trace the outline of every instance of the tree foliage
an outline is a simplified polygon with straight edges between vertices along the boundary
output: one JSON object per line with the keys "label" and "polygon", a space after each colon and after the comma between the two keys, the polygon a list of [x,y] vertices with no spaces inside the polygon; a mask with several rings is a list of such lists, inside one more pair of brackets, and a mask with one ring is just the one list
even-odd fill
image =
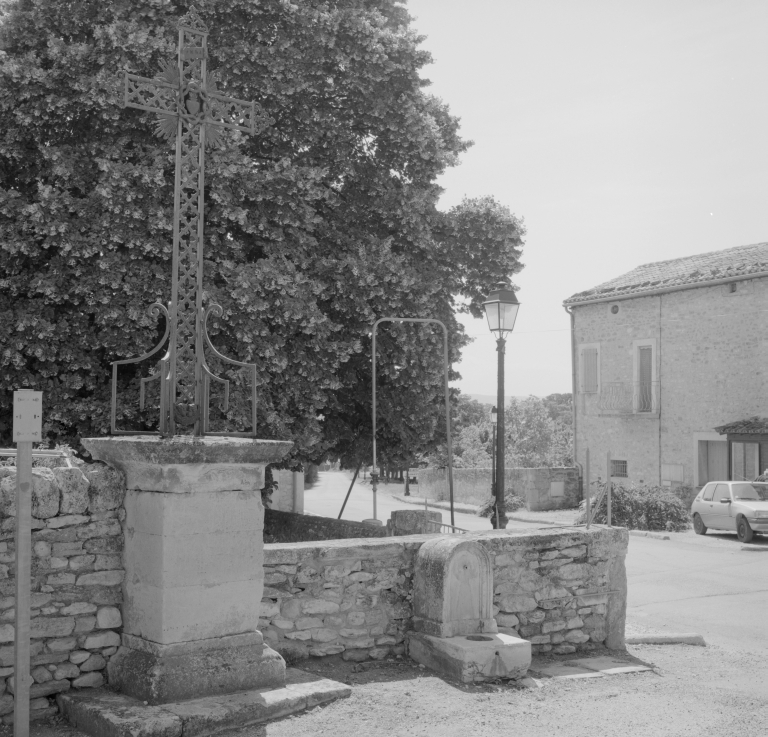
{"label": "tree foliage", "polygon": [[[396,0],[291,3],[280,0],[204,0],[195,4],[209,28],[210,67],[218,72],[220,92],[259,102],[273,123],[257,137],[225,132],[224,147],[207,153],[205,300],[221,303],[225,314],[211,332],[220,352],[258,365],[260,437],[293,439],[296,460],[313,460],[331,453],[348,463],[370,454],[370,328],[379,316],[439,317],[448,327],[452,362],[468,340],[453,314],[458,308],[480,316],[482,295],[499,276],[517,273],[524,230],[520,221],[492,198],[468,200],[448,212],[439,211],[437,177],[468,147],[445,103],[427,93],[421,70],[430,60]],[[165,0],[16,0],[0,18],[0,256],[0,415],[7,416],[13,387],[44,390],[44,433],[54,441],[108,432],[111,361],[140,354],[155,345],[163,329],[145,311],[152,302],[170,299],[174,148],[155,136],[153,114],[122,108],[122,70],[153,77],[162,62],[176,57],[176,22],[189,5]],[[379,368],[381,377],[380,448],[394,460],[427,450],[440,438],[442,397],[442,336],[431,327],[391,326],[381,330]],[[235,402],[226,419],[231,428],[245,423],[242,403]],[[121,410],[120,423],[147,426],[147,418]],[[138,377],[128,372],[123,381],[135,391]],[[8,422],[0,430],[7,442]]]}
{"label": "tree foliage", "polygon": [[[522,467],[552,467],[572,465],[572,428],[571,399],[570,394],[553,394],[543,398],[532,396],[524,398],[510,398],[505,409],[505,464],[507,468]],[[490,414],[490,405],[482,404],[466,395],[459,395],[452,427],[454,466],[458,468],[490,468],[492,463],[493,435]],[[436,453],[430,454],[429,465],[441,466],[447,463],[446,447],[442,444]]]}
{"label": "tree foliage", "polygon": [[558,405],[563,406],[563,399],[553,400],[567,395],[551,395],[544,399],[533,396],[520,399],[514,397],[509,400],[505,409],[505,463],[507,467],[545,467],[568,466],[572,464],[572,430],[570,422],[564,420],[571,415],[564,411],[555,413],[556,420],[552,418],[550,408]]}

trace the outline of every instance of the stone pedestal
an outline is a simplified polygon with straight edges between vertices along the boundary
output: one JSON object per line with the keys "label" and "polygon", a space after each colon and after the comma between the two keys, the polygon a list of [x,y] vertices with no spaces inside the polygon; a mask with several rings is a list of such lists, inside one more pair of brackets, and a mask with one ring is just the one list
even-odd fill
{"label": "stone pedestal", "polygon": [[141,436],[82,440],[92,456],[120,470],[126,475],[125,568],[122,647],[107,666],[110,685],[135,698],[157,704],[256,688],[281,687],[285,682],[285,664],[281,656],[265,645],[257,627],[263,588],[263,510],[260,493],[266,464],[279,461],[291,449],[291,442],[222,438],[177,437],[169,439]]}

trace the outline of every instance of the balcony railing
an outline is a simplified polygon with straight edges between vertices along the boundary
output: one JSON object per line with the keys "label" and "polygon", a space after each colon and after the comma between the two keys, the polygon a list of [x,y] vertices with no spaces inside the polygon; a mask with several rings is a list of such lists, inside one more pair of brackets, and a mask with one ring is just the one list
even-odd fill
{"label": "balcony railing", "polygon": [[603,382],[599,398],[599,407],[601,411],[610,412],[618,414],[656,414],[659,410],[659,382]]}

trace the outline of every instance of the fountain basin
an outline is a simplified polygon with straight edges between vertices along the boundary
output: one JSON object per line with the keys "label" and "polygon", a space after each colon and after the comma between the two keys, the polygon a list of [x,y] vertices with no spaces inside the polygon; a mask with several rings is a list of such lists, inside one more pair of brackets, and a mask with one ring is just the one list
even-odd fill
{"label": "fountain basin", "polygon": [[409,654],[412,659],[440,673],[466,683],[478,682],[500,678],[515,679],[524,677],[531,663],[531,642],[504,633],[486,633],[442,638],[420,633],[411,633],[408,640]]}

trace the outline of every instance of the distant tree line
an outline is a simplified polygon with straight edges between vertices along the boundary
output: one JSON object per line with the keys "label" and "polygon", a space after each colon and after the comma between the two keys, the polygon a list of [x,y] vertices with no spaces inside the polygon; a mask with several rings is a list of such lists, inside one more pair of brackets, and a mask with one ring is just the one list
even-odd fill
{"label": "distant tree line", "polygon": [[[552,394],[541,398],[532,395],[525,398],[509,398],[505,408],[505,463],[507,467],[543,467],[568,466],[573,464],[572,443],[573,436],[572,417],[572,398],[570,394]],[[492,465],[493,435],[491,417],[491,405],[484,404],[460,394],[452,425],[454,468],[486,468]],[[439,466],[447,463],[447,449],[442,445],[436,453],[425,459],[429,465]]]}

